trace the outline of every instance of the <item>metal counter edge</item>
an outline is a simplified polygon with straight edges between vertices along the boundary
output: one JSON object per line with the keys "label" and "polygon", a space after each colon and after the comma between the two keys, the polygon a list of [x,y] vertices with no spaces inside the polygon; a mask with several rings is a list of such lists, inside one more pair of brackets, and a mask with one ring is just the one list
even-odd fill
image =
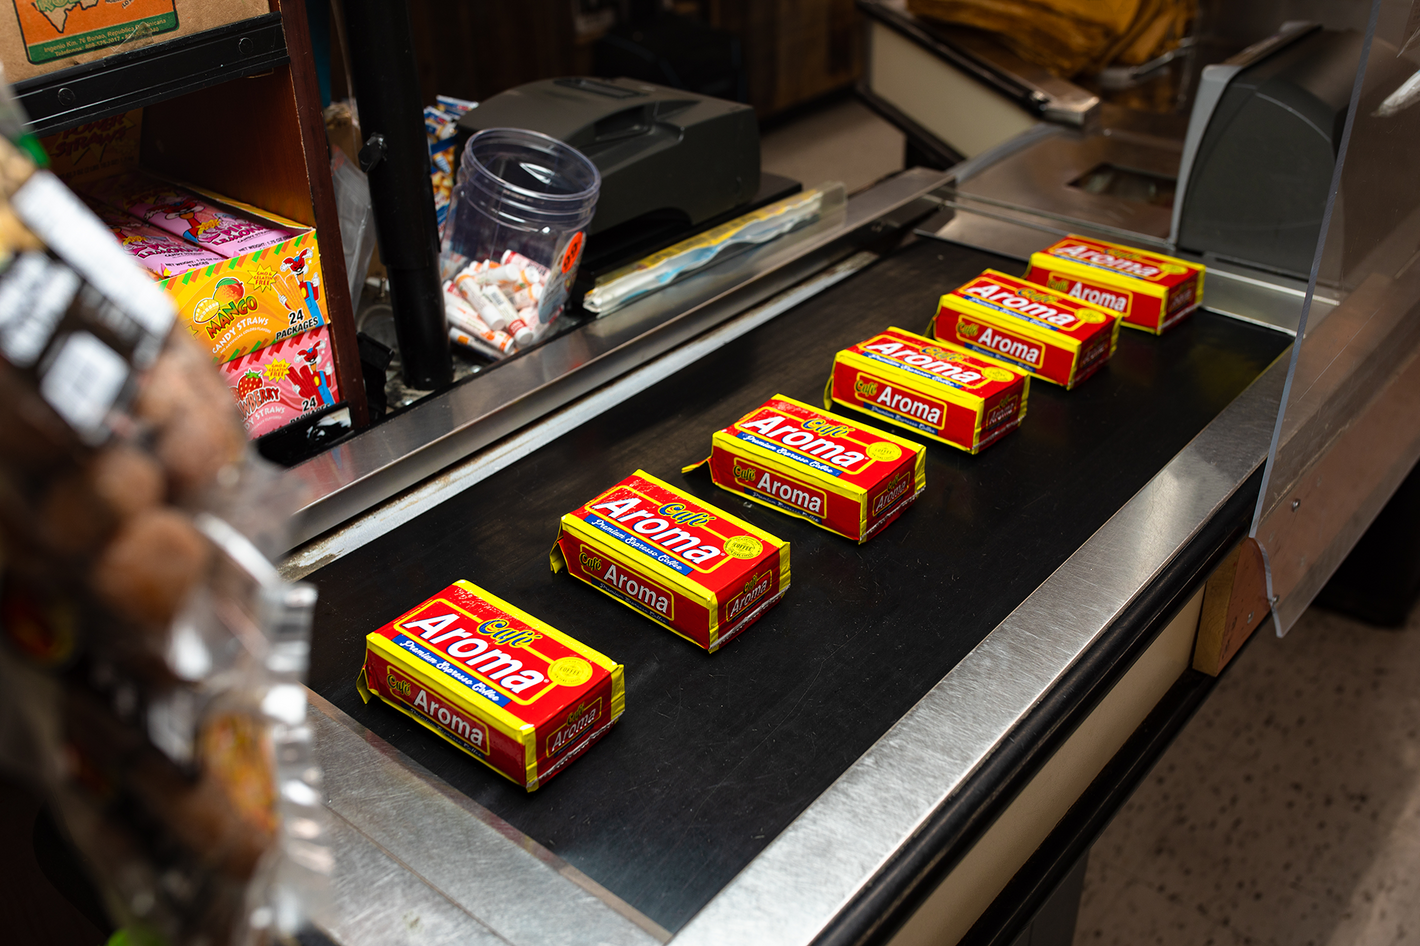
{"label": "metal counter edge", "polygon": [[1176,456],[819,797],[674,937],[677,944],[809,944],[821,935],[938,810],[951,803],[955,793],[1099,637],[1264,461],[1287,364],[1279,359]]}
{"label": "metal counter edge", "polygon": [[362,946],[405,941],[390,934],[418,932],[417,942],[541,944],[565,941],[568,929],[605,946],[656,946],[669,940],[671,934],[541,845],[452,788],[314,692],[309,692],[309,722],[315,732],[317,757],[324,774],[337,866],[332,880],[334,907],[324,930],[342,946]]}
{"label": "metal counter edge", "polygon": [[[973,774],[1068,674],[1112,623],[1128,610],[1261,466],[1287,366],[1280,358],[1111,518],[672,938],[678,944],[809,944],[821,939],[926,823],[953,803]],[[321,760],[327,771],[328,805],[343,830],[387,870],[395,863],[466,918],[466,932],[489,931],[513,943],[550,941],[572,929],[594,932],[607,942],[664,943],[670,935],[646,917],[435,777],[320,698],[312,696]],[[517,878],[516,893],[502,885],[470,884],[469,857],[490,858]],[[341,922],[331,931],[344,946],[371,942],[356,924]],[[425,888],[384,878],[410,896]],[[338,869],[336,889],[360,880]]]}
{"label": "metal counter edge", "polygon": [[[714,267],[554,339],[483,376],[455,386],[285,472],[282,477],[306,498],[293,518],[291,546],[299,545],[392,497],[509,434],[828,267],[896,229],[906,232],[913,221],[894,218],[949,179],[945,172],[912,167],[851,197],[842,216],[820,220],[785,243],[776,242],[746,253],[730,265]],[[930,202],[917,217],[937,209],[940,202]]]}

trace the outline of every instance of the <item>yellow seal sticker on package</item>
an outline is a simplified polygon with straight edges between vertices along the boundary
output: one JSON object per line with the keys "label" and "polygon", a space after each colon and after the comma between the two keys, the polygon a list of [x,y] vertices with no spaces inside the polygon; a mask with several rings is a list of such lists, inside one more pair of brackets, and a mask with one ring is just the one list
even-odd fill
{"label": "yellow seal sticker on package", "polygon": [[1053,291],[1077,298],[1086,304],[1118,313],[1127,325],[1157,334],[1176,323],[1200,305],[1203,294],[1205,267],[1179,259],[1130,247],[1072,235],[1032,255],[1027,279]]}
{"label": "yellow seal sticker on package", "polygon": [[712,437],[712,454],[707,460],[714,483],[751,500],[780,510],[862,543],[896,519],[925,489],[925,446],[781,395],[776,396]]}

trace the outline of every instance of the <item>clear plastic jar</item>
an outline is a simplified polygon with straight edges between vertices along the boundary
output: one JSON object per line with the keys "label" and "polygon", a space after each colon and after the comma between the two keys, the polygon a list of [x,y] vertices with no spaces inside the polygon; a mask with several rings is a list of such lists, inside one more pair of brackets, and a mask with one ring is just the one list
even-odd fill
{"label": "clear plastic jar", "polygon": [[514,252],[548,271],[537,309],[544,332],[563,309],[581,258],[586,229],[592,220],[600,187],[600,174],[593,163],[577,150],[544,134],[521,129],[487,129],[470,138],[465,146],[443,238],[444,259],[458,265],[486,260],[496,265],[507,261]]}

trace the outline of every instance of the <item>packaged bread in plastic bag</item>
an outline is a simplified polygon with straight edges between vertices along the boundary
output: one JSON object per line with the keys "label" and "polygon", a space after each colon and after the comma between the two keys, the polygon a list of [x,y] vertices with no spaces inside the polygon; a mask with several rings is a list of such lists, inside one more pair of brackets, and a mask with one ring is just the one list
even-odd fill
{"label": "packaged bread in plastic bag", "polygon": [[85,205],[9,140],[0,137],[0,689],[0,767],[44,795],[82,855],[113,924],[132,942],[215,945],[288,943],[321,912],[331,866],[303,687],[315,591],[281,581],[271,563],[291,507],[274,474],[251,450],[226,386],[203,351],[175,326],[172,306]]}

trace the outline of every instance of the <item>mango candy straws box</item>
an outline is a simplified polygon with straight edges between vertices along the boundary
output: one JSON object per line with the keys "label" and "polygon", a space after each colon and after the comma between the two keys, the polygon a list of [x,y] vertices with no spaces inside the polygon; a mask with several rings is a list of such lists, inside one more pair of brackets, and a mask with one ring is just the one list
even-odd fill
{"label": "mango candy straws box", "polygon": [[535,790],[601,738],[624,711],[623,666],[469,582],[460,580],[366,637],[366,659],[357,681],[358,692],[367,703],[373,695],[531,792]]}
{"label": "mango candy straws box", "polygon": [[[269,234],[286,234],[284,239],[170,277],[158,283],[173,300],[189,333],[209,350],[215,363],[221,364],[284,339],[327,325],[320,251],[315,232],[295,222],[231,199],[219,198],[225,204],[240,211],[248,217],[271,227]],[[194,190],[215,205],[217,196]]]}
{"label": "mango candy straws box", "polygon": [[940,342],[894,327],[837,353],[825,393],[825,407],[837,402],[975,454],[1017,427],[1025,417],[1030,377],[948,342]]}
{"label": "mango candy straws box", "polygon": [[941,298],[932,329],[934,336],[957,344],[1020,371],[1071,388],[1102,368],[1117,346],[1119,319],[1113,312],[1092,307],[1029,282],[989,269],[979,276]]}
{"label": "mango candy straws box", "polygon": [[747,628],[782,597],[789,585],[789,544],[640,470],[561,518],[559,534],[550,556],[554,573],[562,569],[712,653]]}
{"label": "mango candy straws box", "polygon": [[1119,313],[1126,325],[1158,334],[1179,321],[1201,303],[1204,285],[1205,267],[1182,260],[1125,246],[1072,235],[1032,255],[1027,279],[1051,290],[1081,299],[1084,303]]}
{"label": "mango candy straws box", "polygon": [[201,188],[172,184],[137,170],[141,147],[143,111],[139,109],[82,125],[43,139],[57,175],[87,199],[124,245],[159,281],[159,285],[173,300],[187,329],[219,364],[327,324],[320,250],[313,227]]}
{"label": "mango candy straws box", "polygon": [[778,394],[712,437],[712,452],[708,460],[712,479],[718,486],[803,519],[862,544],[909,507],[925,488],[925,447]]}

